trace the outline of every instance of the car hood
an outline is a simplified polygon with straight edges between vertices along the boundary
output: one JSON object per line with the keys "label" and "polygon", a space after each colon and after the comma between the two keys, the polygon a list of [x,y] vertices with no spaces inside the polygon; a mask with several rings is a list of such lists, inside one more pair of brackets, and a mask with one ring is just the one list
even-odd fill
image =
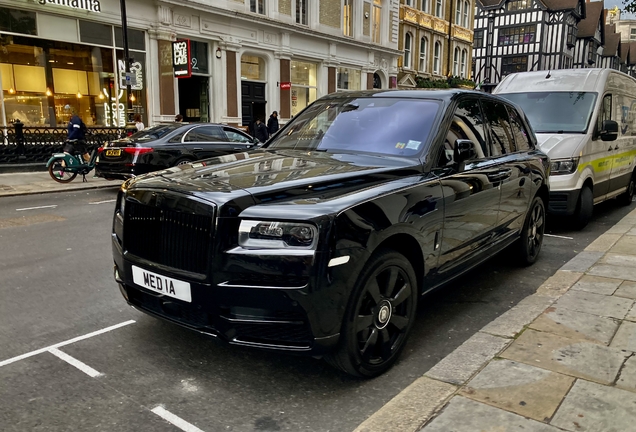
{"label": "car hood", "polygon": [[588,134],[536,134],[539,148],[552,159],[570,158],[579,155],[583,148],[588,138]]}
{"label": "car hood", "polygon": [[193,195],[221,204],[250,196],[254,204],[265,202],[270,203],[298,197],[308,198],[316,194],[321,196],[337,194],[339,190],[367,187],[375,183],[387,182],[396,178],[422,171],[419,160],[381,156],[339,153],[313,152],[294,150],[258,150],[247,153],[237,153],[194,163],[190,165],[180,166],[138,177],[124,186],[128,189],[140,188],[165,189]]}

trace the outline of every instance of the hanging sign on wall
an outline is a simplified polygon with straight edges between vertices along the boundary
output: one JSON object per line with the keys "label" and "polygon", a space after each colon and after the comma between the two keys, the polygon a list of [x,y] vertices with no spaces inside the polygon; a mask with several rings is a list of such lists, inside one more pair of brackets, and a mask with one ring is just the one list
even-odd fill
{"label": "hanging sign on wall", "polygon": [[187,78],[191,77],[192,69],[191,57],[190,42],[189,40],[178,40],[172,43],[174,76],[177,78]]}

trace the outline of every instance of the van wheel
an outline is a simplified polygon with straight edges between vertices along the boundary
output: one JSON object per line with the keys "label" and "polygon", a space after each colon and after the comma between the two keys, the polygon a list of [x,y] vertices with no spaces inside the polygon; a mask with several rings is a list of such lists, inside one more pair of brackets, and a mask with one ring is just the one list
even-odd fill
{"label": "van wheel", "polygon": [[353,376],[368,378],[378,376],[390,368],[398,358],[404,346],[416,315],[418,295],[416,275],[410,262],[401,254],[391,250],[384,250],[373,255],[362,270],[351,295],[344,319],[338,348],[324,358],[332,365]]}
{"label": "van wheel", "polygon": [[541,197],[536,196],[533,200],[526,217],[519,241],[518,255],[520,264],[526,266],[533,264],[537,259],[542,246],[546,221],[545,205]]}
{"label": "van wheel", "polygon": [[591,219],[593,211],[593,194],[591,188],[588,186],[583,186],[580,193],[579,199],[576,210],[574,216],[574,225],[576,229],[581,230],[588,224]]}
{"label": "van wheel", "polygon": [[627,186],[626,192],[622,194],[617,197],[618,200],[621,205],[628,206],[632,203],[636,188],[636,181],[633,173]]}

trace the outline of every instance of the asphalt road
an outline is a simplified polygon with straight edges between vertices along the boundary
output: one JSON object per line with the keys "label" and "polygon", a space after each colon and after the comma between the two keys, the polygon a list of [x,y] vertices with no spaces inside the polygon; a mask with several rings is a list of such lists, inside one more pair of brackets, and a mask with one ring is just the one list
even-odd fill
{"label": "asphalt road", "polygon": [[[114,284],[109,234],[116,190],[97,190],[77,192],[1,198],[0,206],[0,431],[66,431],[70,430],[137,431],[223,431],[350,431],[479,329],[536,290],[540,284],[634,207],[619,207],[614,201],[596,207],[594,220],[583,232],[570,231],[566,222],[551,220],[547,233],[560,237],[546,237],[539,261],[530,268],[519,268],[503,253],[451,285],[423,299],[413,333],[400,360],[392,370],[377,379],[367,381],[350,378],[317,359],[267,353],[223,345],[188,330],[151,318],[128,307]],[[180,429],[161,418],[171,413],[186,422]],[[65,342],[84,335],[90,336],[72,343]]]}

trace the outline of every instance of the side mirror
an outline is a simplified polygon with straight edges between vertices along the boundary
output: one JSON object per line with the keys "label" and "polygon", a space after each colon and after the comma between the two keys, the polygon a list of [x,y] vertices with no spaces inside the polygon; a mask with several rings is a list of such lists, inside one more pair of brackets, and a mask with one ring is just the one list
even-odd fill
{"label": "side mirror", "polygon": [[476,158],[477,154],[475,148],[475,144],[470,140],[463,139],[459,139],[455,141],[454,150],[454,159],[455,163],[460,164],[465,161]]}
{"label": "side mirror", "polygon": [[600,136],[603,141],[613,141],[617,139],[618,135],[619,127],[617,122],[612,120],[604,120],[602,124],[602,129],[600,132]]}

